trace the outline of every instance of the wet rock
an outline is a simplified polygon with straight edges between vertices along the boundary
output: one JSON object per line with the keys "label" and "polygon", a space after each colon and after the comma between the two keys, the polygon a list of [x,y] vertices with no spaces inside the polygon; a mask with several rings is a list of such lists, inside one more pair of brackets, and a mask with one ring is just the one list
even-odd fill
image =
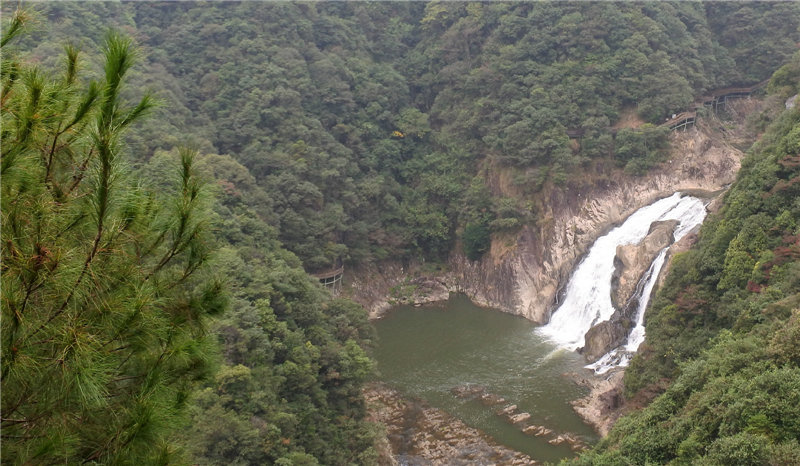
{"label": "wet rock", "polygon": [[572,402],[573,409],[602,436],[607,435],[613,425],[621,414],[621,409],[626,401],[623,395],[623,371],[618,371],[604,377],[598,377],[581,380],[590,387],[590,393],[585,397]]}
{"label": "wet rock", "polygon": [[610,350],[619,346],[624,342],[630,329],[630,324],[626,326],[618,321],[614,321],[612,317],[612,320],[601,322],[590,329],[585,335],[585,345],[581,351],[585,358],[589,361],[595,361],[604,355]]}
{"label": "wet rock", "polygon": [[674,240],[673,232],[679,222],[675,220],[653,222],[647,235],[639,244],[621,245],[617,247],[615,259],[615,269],[612,279],[612,302],[617,310],[623,310],[626,305],[633,295],[640,279],[647,271],[658,253],[664,248],[672,244]]}
{"label": "wet rock", "polygon": [[530,425],[521,430],[526,434],[536,436],[538,437],[551,435],[553,432],[552,430],[540,425]]}
{"label": "wet rock", "polygon": [[529,413],[522,412],[524,413],[519,413],[514,415],[510,415],[506,418],[513,424],[518,424],[526,421],[532,417]]}
{"label": "wet rock", "polygon": [[485,394],[480,395],[479,399],[482,404],[486,406],[493,406],[505,403],[506,402],[505,398],[495,394],[487,393],[483,393]]}
{"label": "wet rock", "polygon": [[509,416],[514,414],[518,408],[516,404],[512,404],[505,407],[497,411],[496,412],[497,415],[504,415]]}
{"label": "wet rock", "polygon": [[588,448],[586,444],[579,437],[574,434],[570,433],[564,433],[559,436],[563,439],[563,443],[568,444],[573,451],[582,451]]}
{"label": "wet rock", "polygon": [[469,384],[465,384],[460,386],[455,387],[450,390],[451,394],[459,398],[466,399],[472,399],[484,395],[486,391],[486,387],[479,385]]}

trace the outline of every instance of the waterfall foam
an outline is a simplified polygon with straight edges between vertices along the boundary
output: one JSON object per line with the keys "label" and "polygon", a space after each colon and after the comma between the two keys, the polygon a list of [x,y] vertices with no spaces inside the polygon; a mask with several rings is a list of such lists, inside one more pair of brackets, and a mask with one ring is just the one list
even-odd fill
{"label": "waterfall foam", "polygon": [[602,374],[615,367],[626,367],[634,354],[645,338],[644,315],[653,289],[665,260],[668,248],[664,248],[660,252],[638,284],[635,296],[638,300],[636,319],[636,325],[629,334],[627,343],[621,347],[613,349],[594,363],[585,367],[593,370],[598,374]]}
{"label": "waterfall foam", "polygon": [[[611,298],[611,283],[617,246],[627,244],[638,244],[646,236],[652,223],[663,220],[679,220],[674,232],[675,241],[679,240],[704,220],[706,213],[704,203],[697,198],[676,193],[671,196],[657,201],[636,211],[621,225],[613,229],[607,234],[597,239],[587,255],[574,271],[567,285],[564,301],[554,313],[549,323],[537,330],[560,346],[574,350],[584,346],[586,332],[597,323],[609,320],[615,311]],[[658,254],[637,290],[639,301],[636,319],[637,324],[623,347],[613,350],[591,366],[600,373],[616,365],[625,365],[644,339],[644,311],[666,256],[666,248]]]}

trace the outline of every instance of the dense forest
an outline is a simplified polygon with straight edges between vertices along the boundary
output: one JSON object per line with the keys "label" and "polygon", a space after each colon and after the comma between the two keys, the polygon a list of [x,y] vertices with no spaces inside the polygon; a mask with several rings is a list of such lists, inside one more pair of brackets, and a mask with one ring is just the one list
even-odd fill
{"label": "dense forest", "polygon": [[[25,46],[42,64],[54,63],[61,41],[77,37],[86,45],[99,43],[107,24],[132,33],[144,49],[144,60],[133,82],[137,88],[154,88],[166,104],[162,113],[129,139],[134,152],[146,158],[157,149],[169,149],[189,137],[206,152],[230,155],[256,178],[259,215],[276,228],[280,239],[313,272],[343,262],[360,263],[388,258],[444,258],[460,238],[474,259],[486,248],[488,234],[537,221],[536,193],[554,184],[557,190],[619,164],[640,175],[664,157],[657,128],[624,131],[616,144],[608,129],[627,111],[637,112],[646,122],[657,123],[711,89],[761,81],[788,59],[798,43],[798,7],[791,3],[491,3],[230,3],[148,3],[58,4],[40,5],[40,28],[25,39]],[[504,197],[486,182],[486,171],[509,166],[515,184],[529,200]],[[570,147],[566,129],[586,129],[579,152]]]}
{"label": "dense forest", "polygon": [[155,107],[149,94],[130,102],[125,83],[138,55],[130,40],[114,32],[101,39],[102,74],[94,81],[82,77],[83,57],[73,45],[65,48],[57,75],[20,59],[14,40],[25,25],[21,14],[3,30],[2,228],[3,246],[2,290],[2,459],[9,464],[93,463],[140,464],[202,463],[210,464],[373,464],[376,428],[364,422],[365,408],[360,389],[374,365],[366,354],[372,332],[363,309],[351,302],[332,299],[303,269],[298,258],[280,246],[275,229],[256,213],[262,199],[248,170],[227,156],[200,154],[185,148],[156,152],[147,161],[132,159],[123,139]]}
{"label": "dense forest", "polygon": [[[10,463],[375,464],[379,429],[366,421],[361,385],[375,370],[367,352],[375,340],[363,309],[348,300],[334,299],[305,272],[384,260],[442,260],[455,251],[475,260],[488,248],[491,234],[538,222],[537,210],[546,193],[614,174],[642,176],[667,157],[668,132],[656,125],[710,89],[761,82],[790,59],[800,39],[800,6],[794,3],[604,2],[507,3],[411,2],[296,3],[224,2],[42,3],[14,17],[15,6],[4,1],[2,47],[2,459]],[[648,315],[648,344],[626,375],[626,389],[667,391],[646,409],[622,420],[606,441],[582,460],[589,464],[634,464],[694,461],[746,464],[798,461],[798,300],[798,117],[796,111],[780,117],[751,152],[722,212],[704,226],[698,248],[676,258],[671,275]],[[770,92],[787,97],[798,90],[798,55],[772,77]],[[488,180],[491,170],[507,170],[521,196],[505,198]],[[570,143],[568,128],[585,130],[580,146]],[[610,129],[632,114],[637,128]]]}

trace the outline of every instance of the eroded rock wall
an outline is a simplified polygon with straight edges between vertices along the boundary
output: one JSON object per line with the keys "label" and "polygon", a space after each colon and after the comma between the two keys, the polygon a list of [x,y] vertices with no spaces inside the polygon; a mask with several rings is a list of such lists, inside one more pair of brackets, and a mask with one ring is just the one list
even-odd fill
{"label": "eroded rock wall", "polygon": [[[701,122],[700,126],[671,134],[672,154],[670,161],[646,176],[638,177],[622,175],[587,181],[581,189],[552,189],[544,200],[535,225],[527,225],[514,235],[493,236],[491,249],[480,261],[470,262],[458,252],[454,253],[443,270],[427,270],[425,264],[413,264],[402,267],[394,263],[370,264],[348,273],[345,293],[365,306],[373,319],[394,304],[405,303],[418,304],[446,299],[450,292],[463,292],[477,304],[520,315],[538,323],[546,323],[557,303],[559,287],[565,284],[573,268],[597,238],[640,208],[677,191],[708,197],[722,190],[734,181],[743,154],[730,139],[712,130]],[[503,195],[518,195],[508,183],[503,183],[501,173],[489,174],[498,178],[490,183]]]}

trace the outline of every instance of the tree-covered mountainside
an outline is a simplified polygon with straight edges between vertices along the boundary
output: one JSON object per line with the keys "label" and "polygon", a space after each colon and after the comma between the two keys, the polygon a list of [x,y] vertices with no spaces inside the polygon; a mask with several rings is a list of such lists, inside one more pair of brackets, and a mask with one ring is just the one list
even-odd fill
{"label": "tree-covered mountainside", "polygon": [[[625,375],[625,386],[630,396],[641,390],[665,391],[646,408],[620,420],[596,451],[583,457],[579,464],[703,464],[772,465],[800,464],[800,107],[782,113],[748,154],[736,181],[724,197],[724,208],[704,223],[697,246],[675,258],[666,283],[646,315],[648,338]],[[791,63],[777,71],[769,87],[785,98],[800,91],[800,52]]]}
{"label": "tree-covered mountainside", "polygon": [[[375,464],[377,428],[366,421],[361,385],[374,369],[367,352],[374,339],[364,310],[349,301],[334,299],[308,274],[342,263],[444,259],[459,242],[466,257],[477,260],[489,247],[491,234],[538,223],[537,208],[547,193],[617,174],[643,175],[667,156],[667,130],[655,125],[711,89],[760,82],[789,58],[800,41],[800,5],[795,3],[607,2],[35,2],[21,36],[12,17],[17,4],[3,1],[2,77],[2,462],[6,463]],[[751,154],[723,212],[704,228],[699,248],[676,258],[672,275],[648,317],[649,346],[633,364],[626,381],[630,392],[655,386],[668,391],[649,408],[625,420],[586,462],[635,463],[704,459],[708,463],[797,458],[797,356],[798,118],[796,111],[782,116]],[[787,95],[797,91],[797,60],[775,74],[769,89]],[[500,170],[519,196],[505,196],[492,178]],[[581,143],[569,140],[568,129],[582,129]]]}
{"label": "tree-covered mountainside", "polygon": [[[307,464],[375,464],[375,426],[366,422],[361,383],[373,372],[373,363],[365,352],[373,337],[363,309],[350,301],[334,300],[304,271],[298,258],[281,246],[274,228],[256,213],[264,198],[248,170],[229,157],[186,150],[158,151],[145,163],[131,164],[124,134],[147,138],[138,122],[155,104],[149,94],[129,104],[125,83],[137,56],[128,39],[113,33],[103,40],[103,71],[98,81],[86,79],[81,71],[86,63],[76,47],[67,46],[58,75],[24,60],[13,47],[21,20],[4,24],[2,79],[2,462],[10,464]],[[225,314],[211,323],[207,316]]]}
{"label": "tree-covered mountainside", "polygon": [[[233,294],[229,311],[214,326],[222,351],[222,363],[212,380],[199,391],[190,409],[191,418],[183,436],[195,464],[325,464],[374,464],[377,457],[374,447],[376,428],[364,422],[366,407],[361,393],[362,383],[373,374],[374,364],[364,351],[372,345],[373,330],[362,307],[346,300],[332,300],[316,281],[306,274],[296,256],[282,247],[273,228],[256,214],[260,201],[257,186],[246,168],[227,156],[205,155],[199,159],[199,167],[220,185],[219,202],[215,207],[221,246],[217,270],[226,277]],[[156,168],[167,154],[159,153],[149,165]]]}
{"label": "tree-covered mountainside", "polygon": [[[147,52],[139,83],[157,87],[169,106],[160,122],[147,127],[149,137],[131,137],[131,143],[145,153],[172,146],[187,134],[206,142],[209,151],[232,156],[254,176],[263,202],[256,209],[278,231],[279,239],[313,271],[328,268],[342,260],[353,263],[390,258],[444,258],[459,238],[472,258],[480,256],[487,234],[537,221],[535,203],[505,197],[487,183],[487,169],[510,166],[514,184],[532,200],[545,185],[568,186],[621,164],[638,175],[663,159],[663,151],[644,144],[630,133],[615,142],[609,129],[624,112],[636,111],[645,120],[656,124],[710,89],[763,80],[789,57],[799,40],[800,7],[793,3],[606,2],[464,3],[460,2],[290,3],[130,3],[90,4],[56,3],[39,6],[48,36],[96,41],[106,22],[131,31]],[[54,45],[34,34],[28,41],[33,56],[48,60]],[[569,143],[567,128],[585,128],[579,149]],[[664,135],[656,131],[643,140],[658,141]]]}

